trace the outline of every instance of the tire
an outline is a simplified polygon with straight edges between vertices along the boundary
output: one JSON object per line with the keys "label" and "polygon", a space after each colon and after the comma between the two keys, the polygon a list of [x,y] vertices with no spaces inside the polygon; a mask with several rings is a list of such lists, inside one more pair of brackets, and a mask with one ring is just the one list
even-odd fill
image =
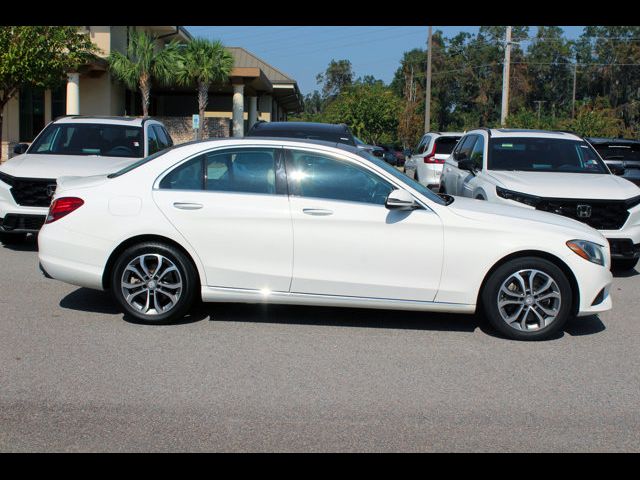
{"label": "tire", "polygon": [[[572,312],[573,293],[570,283],[563,271],[550,261],[536,257],[525,257],[511,260],[500,266],[489,276],[481,293],[481,302],[485,315],[492,326],[506,337],[517,340],[543,340],[551,338],[562,329]],[[532,279],[534,295],[530,294],[529,283]],[[550,278],[553,283],[546,288],[542,288]],[[519,279],[518,274],[524,283],[524,292]],[[506,294],[502,287],[504,286],[511,294]],[[499,307],[499,301],[505,302]]]}
{"label": "tire", "polygon": [[612,261],[611,270],[618,271],[624,271],[633,270],[636,266],[639,260],[638,258],[634,259],[613,259]]}
{"label": "tire", "polygon": [[[145,242],[128,248],[119,255],[113,267],[110,280],[112,295],[126,312],[142,323],[151,324],[167,324],[181,320],[196,302],[199,285],[197,272],[191,261],[183,252],[172,246],[157,242]],[[133,294],[127,301],[126,294]],[[141,285],[129,288],[125,285]],[[157,256],[163,258],[160,263]],[[134,270],[126,269],[130,265]]]}
{"label": "tire", "polygon": [[16,245],[22,243],[26,240],[27,234],[25,233],[14,233],[0,232],[0,242],[5,245]]}

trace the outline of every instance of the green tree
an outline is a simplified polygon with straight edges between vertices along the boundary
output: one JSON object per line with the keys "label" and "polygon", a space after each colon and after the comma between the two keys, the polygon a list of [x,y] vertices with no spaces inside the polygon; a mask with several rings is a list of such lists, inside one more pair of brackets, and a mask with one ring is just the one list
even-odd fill
{"label": "green tree", "polygon": [[176,80],[178,84],[189,86],[195,85],[198,97],[198,106],[203,130],[205,130],[205,113],[208,103],[208,94],[211,83],[227,81],[233,67],[234,59],[230,52],[226,50],[220,41],[212,41],[205,39],[194,39],[181,49],[180,57],[178,62],[179,66],[176,71]]}
{"label": "green tree", "polygon": [[347,87],[353,83],[353,76],[352,65],[349,60],[339,60],[337,61],[332,59],[324,73],[319,73],[316,77],[317,84],[322,85],[323,97],[329,99],[334,98]]}
{"label": "green tree", "polygon": [[180,58],[179,44],[176,40],[162,47],[158,44],[157,37],[142,31],[131,32],[127,49],[126,55],[114,50],[108,57],[111,72],[131,90],[139,88],[142,98],[142,104],[143,116],[148,116],[148,111],[152,81],[154,78],[165,84],[169,84],[175,80]]}
{"label": "green tree", "polygon": [[356,84],[342,92],[327,108],[325,112],[326,121],[333,123],[344,123],[348,125],[354,134],[366,142],[377,144],[394,142],[397,129],[398,113],[401,106],[401,100],[389,89],[377,83],[372,85],[366,84]]}
{"label": "green tree", "polygon": [[80,34],[77,27],[71,26],[1,26],[0,31],[0,139],[2,135],[4,107],[24,87],[55,88],[62,82],[67,72],[74,70],[89,61],[98,50],[86,35]]}

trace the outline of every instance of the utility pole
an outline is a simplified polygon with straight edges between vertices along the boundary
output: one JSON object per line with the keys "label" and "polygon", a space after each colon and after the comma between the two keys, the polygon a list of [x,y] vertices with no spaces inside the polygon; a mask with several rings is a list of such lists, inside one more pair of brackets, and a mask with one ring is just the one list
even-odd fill
{"label": "utility pole", "polygon": [[431,115],[430,112],[431,94],[432,58],[432,26],[428,26],[428,37],[427,64],[426,87],[425,110],[425,124],[424,131],[425,133],[429,132],[430,128],[430,119]]}
{"label": "utility pole", "polygon": [[503,80],[502,97],[501,120],[501,126],[505,126],[508,113],[509,91],[510,62],[511,46],[511,39],[512,27],[507,25],[506,29],[505,50],[505,55],[503,69]]}
{"label": "utility pole", "polygon": [[547,102],[545,101],[535,101],[533,102],[538,104],[538,128],[540,128],[541,110],[541,104]]}
{"label": "utility pole", "polygon": [[572,106],[572,119],[575,118],[575,108],[576,90],[577,70],[577,58],[575,64],[574,62],[573,83]]}

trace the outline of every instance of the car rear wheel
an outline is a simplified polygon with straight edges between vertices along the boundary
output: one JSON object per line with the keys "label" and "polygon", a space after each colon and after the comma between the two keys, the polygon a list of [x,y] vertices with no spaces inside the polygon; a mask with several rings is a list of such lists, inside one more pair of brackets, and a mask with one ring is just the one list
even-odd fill
{"label": "car rear wheel", "polygon": [[637,264],[639,259],[613,259],[612,262],[611,269],[615,271],[622,271],[633,270]]}
{"label": "car rear wheel", "polygon": [[573,294],[569,281],[561,269],[548,260],[535,257],[526,257],[509,261],[497,268],[488,279],[482,292],[481,299],[485,315],[493,327],[507,337],[519,340],[541,340],[548,339],[563,328],[571,313]]}
{"label": "car rear wheel", "polygon": [[191,262],[183,252],[171,246],[154,242],[147,242],[129,247],[118,257],[112,271],[111,282],[111,290],[117,302],[132,316],[143,323],[162,324],[178,321],[184,317],[196,300],[197,286],[197,273]]}

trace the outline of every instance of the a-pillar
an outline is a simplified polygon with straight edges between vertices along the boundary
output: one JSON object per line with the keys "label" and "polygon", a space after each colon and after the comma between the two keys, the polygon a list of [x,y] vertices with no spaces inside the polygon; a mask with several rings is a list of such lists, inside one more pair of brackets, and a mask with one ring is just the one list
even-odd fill
{"label": "a-pillar", "polygon": [[233,84],[233,104],[232,119],[233,137],[244,137],[244,84]]}
{"label": "a-pillar", "polygon": [[67,79],[66,102],[66,115],[80,115],[80,103],[79,80],[79,73],[75,72],[67,73],[68,81]]}
{"label": "a-pillar", "polygon": [[249,96],[249,101],[248,124],[248,128],[250,128],[256,123],[258,119],[257,102],[257,96]]}

